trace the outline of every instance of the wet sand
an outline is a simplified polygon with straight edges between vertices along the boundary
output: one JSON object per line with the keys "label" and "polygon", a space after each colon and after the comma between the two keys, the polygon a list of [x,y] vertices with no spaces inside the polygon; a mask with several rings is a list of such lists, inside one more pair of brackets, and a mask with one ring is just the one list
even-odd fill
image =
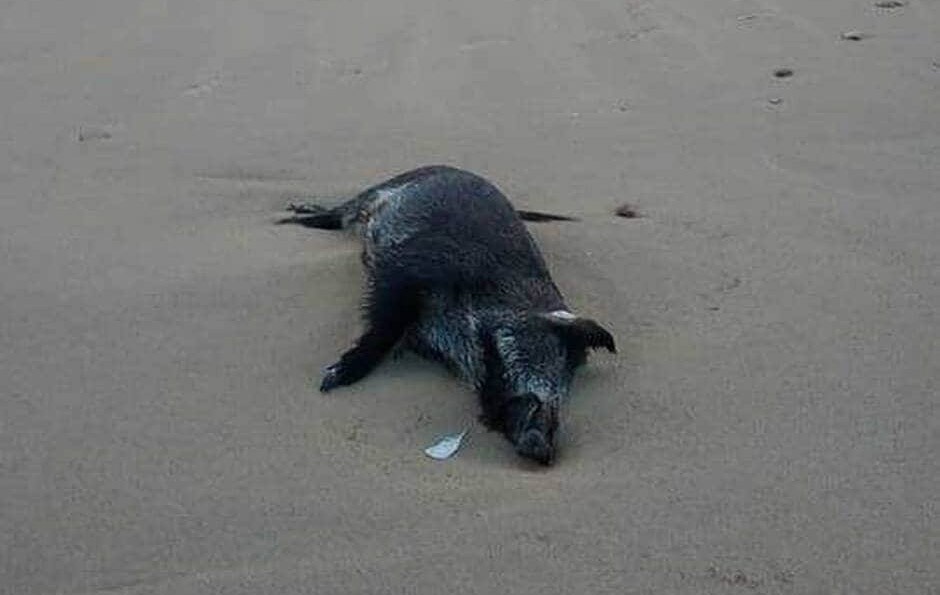
{"label": "wet sand", "polygon": [[[327,1],[19,2],[3,5],[0,61],[0,593],[239,593],[937,593],[940,588],[940,355],[940,4],[921,0],[886,9],[864,1],[668,0],[661,2]],[[362,274],[357,244],[342,235],[274,225],[287,202],[300,196],[340,196],[412,167],[445,162],[487,175],[521,207],[573,214],[582,221],[531,227],[572,307],[605,323],[618,338],[619,356],[598,353],[579,377],[567,412],[561,458],[549,472],[522,465],[503,439],[480,428],[474,396],[437,367],[410,356],[388,362],[361,384],[324,396],[315,391],[320,372],[356,338]],[[455,459],[437,463],[420,453],[436,436],[466,425],[472,434]],[[642,216],[628,219],[613,215],[626,202]]]}

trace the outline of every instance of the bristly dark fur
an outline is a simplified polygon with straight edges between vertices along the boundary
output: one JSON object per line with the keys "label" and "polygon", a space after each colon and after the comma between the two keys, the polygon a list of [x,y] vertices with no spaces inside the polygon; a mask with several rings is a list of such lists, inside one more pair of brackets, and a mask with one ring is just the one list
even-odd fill
{"label": "bristly dark fur", "polygon": [[290,205],[295,217],[283,221],[321,229],[359,228],[364,243],[363,258],[369,281],[364,308],[366,330],[351,349],[326,370],[321,386],[323,392],[355,382],[367,375],[395,345],[401,342],[423,356],[442,363],[477,389],[486,425],[504,433],[521,455],[547,465],[554,460],[559,408],[569,388],[574,371],[585,362],[587,350],[601,348],[616,352],[613,336],[596,322],[570,313],[524,221],[574,220],[565,216],[516,210],[498,189],[480,176],[448,166],[427,166],[396,176],[333,208],[312,204]]}

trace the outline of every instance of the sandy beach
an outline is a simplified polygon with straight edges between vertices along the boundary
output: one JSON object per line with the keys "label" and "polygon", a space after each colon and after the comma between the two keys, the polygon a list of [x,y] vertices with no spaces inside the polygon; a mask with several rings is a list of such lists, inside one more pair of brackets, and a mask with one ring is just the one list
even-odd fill
{"label": "sandy beach", "polygon": [[[248,0],[169,2],[12,0],[0,7],[0,584],[8,594],[688,593],[940,594],[940,2],[883,3],[872,0],[452,1]],[[342,234],[274,224],[297,197],[341,197],[415,166],[451,164],[487,176],[521,208],[567,213],[581,220],[530,226],[571,307],[604,323],[618,339],[619,355],[597,352],[579,376],[565,414],[560,460],[548,471],[522,464],[505,440],[480,426],[475,396],[439,367],[411,355],[386,362],[365,381],[324,396],[316,390],[321,371],[356,339],[363,274],[357,242]],[[456,457],[439,463],[421,453],[438,435],[465,427],[470,436]],[[612,214],[626,202],[642,216],[629,219]]]}

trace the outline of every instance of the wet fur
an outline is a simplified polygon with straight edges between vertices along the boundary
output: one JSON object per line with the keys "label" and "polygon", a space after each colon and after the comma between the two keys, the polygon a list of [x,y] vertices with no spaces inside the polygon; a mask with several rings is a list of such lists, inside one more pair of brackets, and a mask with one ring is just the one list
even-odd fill
{"label": "wet fur", "polygon": [[282,222],[322,229],[357,229],[364,243],[362,258],[368,272],[368,287],[364,302],[366,329],[355,345],[326,370],[320,389],[325,392],[357,381],[367,375],[395,345],[402,344],[423,356],[441,363],[475,388],[480,398],[482,417],[489,427],[503,432],[521,455],[548,465],[554,460],[559,408],[576,369],[585,362],[587,349],[616,350],[611,334],[594,321],[571,314],[552,278],[543,257],[522,221],[572,220],[565,216],[517,210],[497,188],[480,176],[447,166],[431,166],[410,171],[370,188],[338,206],[330,208],[314,204],[291,205],[294,216]]}

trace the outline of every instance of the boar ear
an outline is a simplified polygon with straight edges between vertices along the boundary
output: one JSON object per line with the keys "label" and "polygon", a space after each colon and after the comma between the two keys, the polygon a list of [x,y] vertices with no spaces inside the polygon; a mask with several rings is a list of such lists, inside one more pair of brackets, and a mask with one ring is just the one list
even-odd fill
{"label": "boar ear", "polygon": [[578,345],[595,349],[604,348],[611,352],[616,353],[615,342],[611,334],[594,320],[577,316],[565,310],[558,310],[541,315],[547,320],[568,340],[576,342]]}

